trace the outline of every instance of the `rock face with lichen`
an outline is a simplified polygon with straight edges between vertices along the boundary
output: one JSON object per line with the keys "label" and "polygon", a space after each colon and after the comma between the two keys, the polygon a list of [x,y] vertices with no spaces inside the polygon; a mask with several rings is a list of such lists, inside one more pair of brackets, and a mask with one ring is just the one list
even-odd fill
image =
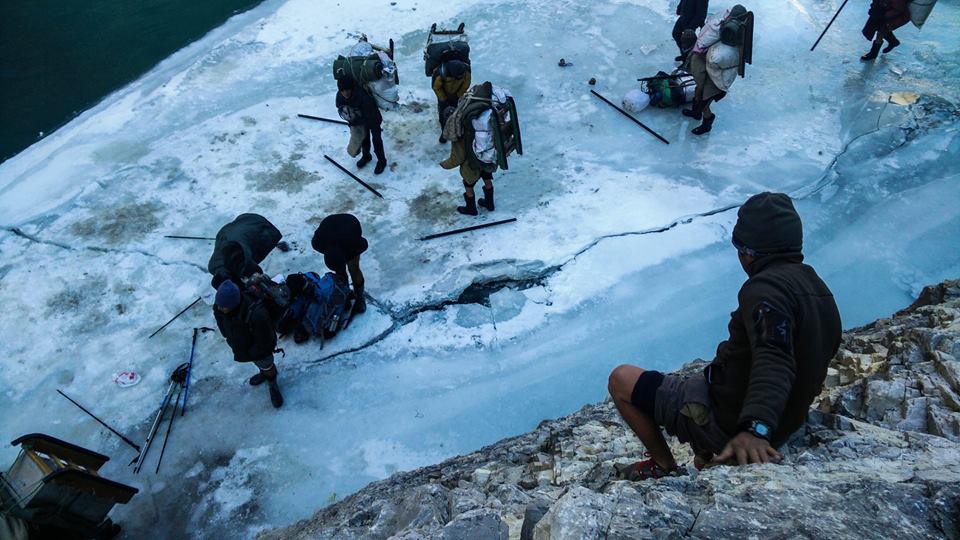
{"label": "rock face with lichen", "polygon": [[[653,481],[629,482],[616,479],[614,464],[635,462],[645,451],[608,402],[590,405],[567,417],[542,423],[534,431],[432,466],[393,475],[289,527],[261,534],[261,539],[533,539],[744,538],[960,538],[960,280],[926,288],[917,302],[894,316],[845,333],[822,392],[810,412],[807,423],[783,446],[784,463],[737,467],[719,466]],[[671,446],[680,463],[692,461],[689,449],[672,439]],[[701,364],[690,364],[684,370],[696,370]]]}

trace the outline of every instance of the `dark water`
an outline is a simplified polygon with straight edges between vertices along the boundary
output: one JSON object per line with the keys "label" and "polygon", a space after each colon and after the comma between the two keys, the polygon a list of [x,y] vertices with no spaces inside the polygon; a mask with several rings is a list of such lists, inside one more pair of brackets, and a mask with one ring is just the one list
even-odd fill
{"label": "dark water", "polygon": [[40,133],[48,134],[91,106],[110,93],[141,75],[169,55],[201,37],[233,15],[259,4],[262,0],[0,0],[0,161],[6,160],[41,138]]}

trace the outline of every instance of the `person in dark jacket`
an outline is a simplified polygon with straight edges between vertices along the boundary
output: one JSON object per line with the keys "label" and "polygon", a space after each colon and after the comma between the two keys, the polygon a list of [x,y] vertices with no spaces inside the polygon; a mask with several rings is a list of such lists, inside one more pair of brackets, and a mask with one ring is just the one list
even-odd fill
{"label": "person in dark jacket", "polygon": [[654,478],[669,474],[678,467],[659,428],[693,447],[697,468],[711,462],[764,463],[781,458],[776,449],[804,423],[810,405],[821,390],[829,362],[837,352],[841,337],[841,319],[832,294],[811,266],[802,263],[802,224],[789,197],[781,193],[762,193],[749,198],[740,209],[732,237],[742,267],[749,277],[738,292],[738,305],[729,322],[729,338],[718,346],[714,360],[699,374],[686,379],[625,364],[614,369],[609,378],[608,389],[619,412],[650,452],[651,458],[621,469],[622,476],[632,479]]}
{"label": "person in dark jacket", "polygon": [[676,14],[678,18],[672,31],[672,35],[679,49],[681,54],[674,59],[677,61],[684,62],[689,51],[689,48],[685,49],[680,38],[685,30],[695,30],[704,25],[707,13],[709,0],[681,0],[678,4]]}
{"label": "person in dark jacket", "polygon": [[371,142],[378,161],[373,172],[380,175],[387,165],[382,138],[382,117],[374,98],[351,78],[345,77],[338,80],[338,92],[336,98],[336,106],[341,117],[350,124],[351,136],[348,146],[348,154],[353,158],[362,150],[362,157],[357,163],[357,167],[361,168],[371,161]]}
{"label": "person in dark jacket", "polygon": [[861,32],[867,40],[874,40],[869,52],[862,56],[860,60],[867,61],[876,59],[880,51],[884,40],[889,44],[883,49],[882,53],[888,53],[901,43],[893,34],[893,30],[899,28],[911,20],[908,6],[909,0],[872,0],[868,14],[868,19]]}
{"label": "person in dark jacket", "polygon": [[311,244],[314,249],[324,255],[324,262],[328,269],[347,281],[348,272],[356,299],[353,309],[354,313],[363,313],[366,309],[364,290],[365,281],[359,265],[360,255],[368,249],[368,242],[362,235],[362,229],[359,220],[351,214],[334,214],[323,219],[314,233]]}
{"label": "person in dark jacket", "polygon": [[252,362],[261,370],[249,379],[249,384],[255,386],[267,382],[271,401],[275,408],[282,407],[283,398],[277,383],[278,370],[274,362],[273,354],[277,344],[275,329],[265,306],[240,290],[236,283],[227,279],[218,287],[215,299],[214,314],[218,328],[233,352],[235,362]]}
{"label": "person in dark jacket", "polygon": [[[438,102],[438,117],[442,133],[446,118],[443,112],[449,107],[456,108],[459,100],[471,86],[471,79],[470,66],[465,62],[458,60],[448,60],[435,69],[432,78],[432,87]],[[441,144],[447,142],[441,133],[439,141]]]}
{"label": "person in dark jacket", "polygon": [[263,216],[251,213],[240,214],[236,219],[222,227],[216,236],[214,249],[208,263],[208,270],[212,275],[211,286],[216,289],[226,280],[232,280],[235,284],[242,285],[245,279],[256,273],[263,273],[259,265],[280,241],[282,237],[281,232]]}

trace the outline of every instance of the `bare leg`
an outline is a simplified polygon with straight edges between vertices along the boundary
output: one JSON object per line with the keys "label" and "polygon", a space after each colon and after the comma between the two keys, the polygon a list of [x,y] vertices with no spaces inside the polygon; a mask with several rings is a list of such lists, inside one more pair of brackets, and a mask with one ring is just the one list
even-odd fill
{"label": "bare leg", "polygon": [[608,380],[608,390],[620,415],[645,446],[656,463],[667,471],[676,468],[677,464],[670,450],[660,429],[649,415],[642,411],[632,403],[631,396],[635,385],[640,376],[645,370],[635,366],[623,364],[614,369],[611,373]]}
{"label": "bare leg", "polygon": [[703,115],[704,119],[708,119],[713,117],[714,115],[711,110],[710,105],[710,104],[712,100],[708,100],[703,103],[702,108],[703,106]]}
{"label": "bare leg", "polygon": [[[464,192],[467,197],[471,198],[475,197],[474,184],[468,184],[465,180],[463,183],[464,188]],[[485,185],[486,183],[488,181],[485,181]]]}

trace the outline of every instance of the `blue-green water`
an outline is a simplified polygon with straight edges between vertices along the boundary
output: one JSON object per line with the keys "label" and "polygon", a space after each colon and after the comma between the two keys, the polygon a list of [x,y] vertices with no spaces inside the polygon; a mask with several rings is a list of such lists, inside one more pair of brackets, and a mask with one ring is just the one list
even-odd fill
{"label": "blue-green water", "polygon": [[112,92],[140,76],[166,57],[220,25],[231,16],[256,6],[261,0],[3,0],[0,4],[0,163],[56,129]]}

